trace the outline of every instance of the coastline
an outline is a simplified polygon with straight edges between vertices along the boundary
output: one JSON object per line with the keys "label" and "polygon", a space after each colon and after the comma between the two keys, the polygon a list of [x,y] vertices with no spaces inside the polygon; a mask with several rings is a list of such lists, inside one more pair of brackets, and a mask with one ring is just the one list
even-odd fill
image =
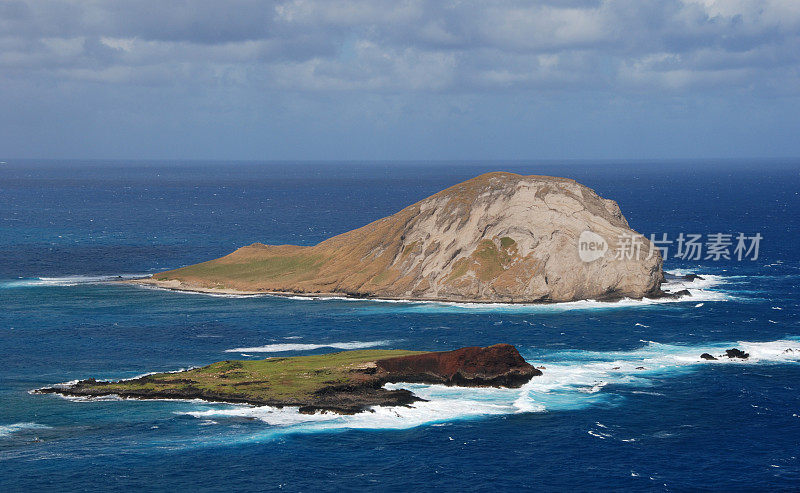
{"label": "coastline", "polygon": [[229,288],[211,288],[199,285],[188,284],[177,279],[167,280],[157,280],[151,277],[143,278],[116,280],[111,282],[137,285],[172,291],[202,294],[230,296],[271,296],[289,298],[297,297],[313,299],[317,298],[363,300],[399,302],[428,302],[451,303],[529,305],[555,305],[580,301],[592,301],[608,303],[612,303],[626,299],[641,300],[676,299],[691,296],[686,289],[673,293],[659,290],[656,295],[637,298],[621,296],[610,296],[596,299],[560,301],[508,301],[441,298],[387,297],[373,297],[348,293],[326,292],[311,293],[307,292],[267,291],[238,290]]}
{"label": "coastline", "polygon": [[[376,299],[391,299],[389,298],[371,298],[342,293],[315,293],[299,292],[239,290],[227,288],[212,288],[196,285],[190,285],[178,280],[169,280],[163,281],[150,278],[145,278],[129,279],[113,281],[111,282],[145,286],[172,291],[207,294],[245,296],[266,296],[289,297],[322,298]],[[396,301],[423,301],[419,300],[401,298],[395,298]],[[443,300],[429,300],[432,301],[445,301]]]}
{"label": "coastline", "polygon": [[523,359],[515,347],[507,344],[496,344],[488,347],[466,347],[454,350],[434,352],[399,349],[391,350],[355,350],[315,355],[257,360],[225,360],[189,370],[151,374],[131,379],[109,381],[92,378],[32,390],[36,394],[56,394],[67,397],[100,397],[111,396],[136,399],[198,399],[206,401],[277,407],[298,407],[301,413],[324,411],[349,414],[365,411],[375,406],[406,406],[425,400],[404,389],[385,389],[387,383],[418,383],[470,387],[499,387],[518,388],[542,372]]}
{"label": "coastline", "polygon": [[371,387],[367,385],[342,389],[331,387],[325,389],[328,395],[333,400],[344,397],[346,402],[341,404],[319,404],[312,401],[292,400],[263,400],[251,398],[231,396],[212,392],[204,392],[196,389],[182,392],[132,392],[119,390],[83,392],[73,389],[88,380],[82,380],[70,386],[56,386],[33,389],[29,393],[41,395],[51,394],[67,399],[92,399],[115,398],[121,400],[154,401],[180,401],[185,402],[200,401],[212,404],[220,404],[243,405],[256,407],[267,406],[278,409],[289,408],[297,408],[300,414],[330,413],[350,415],[368,411],[375,406],[402,406],[407,407],[417,402],[425,402],[426,400],[415,395],[410,391],[404,389],[392,390]]}

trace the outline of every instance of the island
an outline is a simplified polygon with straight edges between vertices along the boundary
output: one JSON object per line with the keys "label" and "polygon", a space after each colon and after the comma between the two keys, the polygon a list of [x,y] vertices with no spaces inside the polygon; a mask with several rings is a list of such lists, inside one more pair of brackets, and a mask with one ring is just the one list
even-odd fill
{"label": "island", "polygon": [[404,382],[479,387],[519,387],[542,372],[525,361],[513,345],[498,344],[487,347],[467,347],[451,351],[429,352],[402,350],[357,350],[310,356],[276,357],[259,360],[222,361],[206,366],[183,371],[152,374],[127,380],[105,381],[90,379],[38,389],[33,393],[85,397],[115,396],[140,399],[201,399],[206,401],[260,405],[298,407],[303,414],[321,411],[350,414],[368,410],[374,406],[406,406],[423,399],[404,389],[387,390],[384,384]]}
{"label": "island", "polygon": [[[664,296],[660,287],[664,279],[661,254],[644,236],[631,229],[616,202],[600,197],[597,193],[571,179],[536,175],[526,176],[504,172],[487,173],[441,191],[390,216],[310,246],[251,244],[223,257],[132,281],[169,289],[219,293],[336,296],[388,299],[515,303],[562,302],[587,299],[608,300]],[[579,247],[591,248],[591,256],[580,256]]]}

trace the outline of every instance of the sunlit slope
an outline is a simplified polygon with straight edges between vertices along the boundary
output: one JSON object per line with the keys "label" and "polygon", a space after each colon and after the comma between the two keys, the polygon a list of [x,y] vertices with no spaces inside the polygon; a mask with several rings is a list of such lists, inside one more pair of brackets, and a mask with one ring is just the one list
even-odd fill
{"label": "sunlit slope", "polygon": [[[621,235],[633,235],[647,253],[649,241],[631,229],[614,201],[601,198],[594,191],[569,179],[498,172],[485,174],[452,187],[409,206],[398,213],[308,247],[286,245],[272,246],[255,243],[215,260],[154,275],[154,281],[179,281],[182,289],[194,288],[313,294],[324,293],[387,298],[507,302],[563,301],[628,297],[638,298],[657,293],[663,278],[660,255],[616,260],[615,248]],[[577,242],[582,231],[591,231],[606,239],[610,247],[603,257],[587,263],[578,257]]]}

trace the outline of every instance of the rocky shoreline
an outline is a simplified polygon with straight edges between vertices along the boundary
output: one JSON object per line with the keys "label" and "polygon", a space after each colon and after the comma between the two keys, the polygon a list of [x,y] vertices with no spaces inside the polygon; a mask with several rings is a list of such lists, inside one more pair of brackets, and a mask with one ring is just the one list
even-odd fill
{"label": "rocky shoreline", "polygon": [[[241,290],[217,287],[211,288],[175,280],[160,280],[152,278],[127,279],[113,282],[144,286],[171,291],[214,295],[247,296],[267,296],[313,298],[337,298],[396,301],[458,303],[493,304],[501,303],[506,304],[546,305],[558,303],[564,303],[564,301],[512,301],[475,300],[467,301],[457,298],[403,297],[371,296],[355,293],[331,292],[277,291],[259,290]],[[690,290],[685,289],[674,292],[659,289],[647,295],[638,298],[611,294],[591,300],[611,303],[625,299],[674,299],[691,296]],[[703,277],[691,274],[675,278],[678,279],[692,281]]]}
{"label": "rocky shoreline", "polygon": [[38,394],[56,394],[73,397],[90,397],[115,396],[138,399],[200,399],[205,401],[280,407],[292,406],[304,413],[324,411],[346,414],[361,412],[375,406],[408,406],[423,399],[404,389],[390,390],[383,388],[385,384],[403,382],[478,387],[518,387],[543,373],[525,361],[512,345],[499,344],[488,347],[470,347],[444,352],[425,352],[372,350],[348,351],[326,355],[285,358],[271,358],[255,361],[224,361],[200,368],[172,373],[159,373],[128,380],[114,381],[82,380],[72,384],[55,386],[34,390]]}

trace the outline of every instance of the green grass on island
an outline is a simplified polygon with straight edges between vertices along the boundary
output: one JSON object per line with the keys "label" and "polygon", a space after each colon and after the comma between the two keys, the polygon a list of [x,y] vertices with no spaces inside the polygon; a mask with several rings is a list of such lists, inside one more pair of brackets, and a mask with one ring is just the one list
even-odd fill
{"label": "green grass on island", "polygon": [[105,393],[114,392],[122,393],[179,392],[197,389],[222,396],[253,401],[305,401],[317,391],[327,387],[361,383],[369,379],[367,374],[357,371],[380,359],[424,353],[419,351],[397,350],[354,350],[320,355],[292,357],[277,357],[260,360],[242,360],[222,361],[204,367],[173,373],[159,373],[131,380],[106,383],[87,384]]}
{"label": "green grass on island", "polygon": [[222,262],[215,260],[205,262],[154,275],[153,278],[157,280],[182,279],[201,279],[211,282],[242,282],[273,281],[288,278],[295,280],[311,279],[322,264],[322,258],[317,255],[313,255],[293,253],[285,255],[276,255],[266,258],[243,258],[236,262]]}

